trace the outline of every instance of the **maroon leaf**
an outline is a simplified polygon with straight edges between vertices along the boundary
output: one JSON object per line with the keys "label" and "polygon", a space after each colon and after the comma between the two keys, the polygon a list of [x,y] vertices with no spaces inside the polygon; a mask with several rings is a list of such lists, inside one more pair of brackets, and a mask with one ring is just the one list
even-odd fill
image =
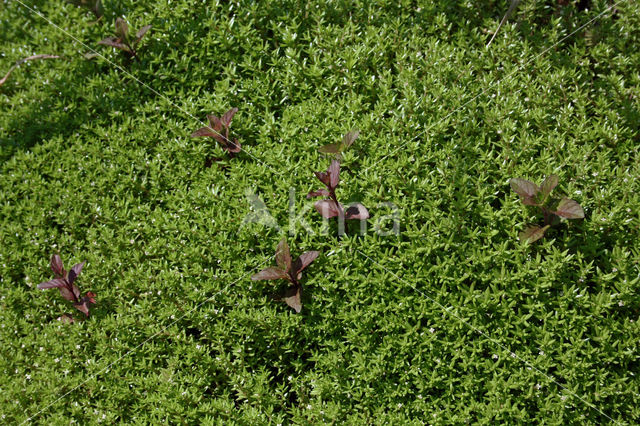
{"label": "maroon leaf", "polygon": [[290,250],[285,238],[283,238],[279,243],[276,249],[276,262],[280,269],[287,273],[291,270],[291,266],[292,260],[290,254]]}
{"label": "maroon leaf", "polygon": [[73,284],[71,285],[73,293],[76,299],[77,300],[81,300],[81,293],[77,285]]}
{"label": "maroon leaf", "polygon": [[220,135],[219,134],[219,133],[214,132],[210,127],[202,127],[195,131],[195,132],[191,133],[191,137],[193,138],[202,137],[208,137],[213,138]]}
{"label": "maroon leaf", "polygon": [[237,139],[233,139],[235,140],[233,142],[229,141],[226,145],[225,149],[230,152],[233,153],[237,153],[241,151],[242,149],[240,144]]}
{"label": "maroon leaf", "polygon": [[59,288],[60,293],[63,298],[69,301],[75,302],[78,300],[77,299],[73,292],[66,286]]}
{"label": "maroon leaf", "polygon": [[203,127],[189,135],[192,137],[215,137],[219,133],[215,133],[211,128],[207,127]]}
{"label": "maroon leaf", "polygon": [[229,149],[229,145],[227,140],[225,136],[220,133],[215,133],[211,136],[222,145],[224,149]]}
{"label": "maroon leaf", "polygon": [[338,153],[342,151],[342,144],[340,143],[335,143],[331,144],[325,145],[319,148],[319,152],[324,153],[333,154]]}
{"label": "maroon leaf", "polygon": [[128,30],[128,25],[125,20],[119,17],[116,19],[115,26],[115,31],[117,36],[122,39],[126,39],[128,34],[129,28]]}
{"label": "maroon leaf", "polygon": [[95,304],[95,293],[91,292],[87,292],[85,296],[81,298],[78,302],[74,303],[74,307],[85,314],[88,318],[89,316],[89,309],[91,305]]}
{"label": "maroon leaf", "polygon": [[328,173],[326,172],[314,172],[314,173],[319,180],[324,184],[328,186],[329,186],[330,178]]}
{"label": "maroon leaf", "polygon": [[210,125],[211,128],[218,133],[221,131],[224,126],[223,125],[222,121],[217,116],[213,115],[207,115]]}
{"label": "maroon leaf", "polygon": [[152,26],[153,25],[145,25],[147,26],[143,26],[136,34],[136,42],[138,42],[144,37],[147,32]]}
{"label": "maroon leaf", "polygon": [[72,267],[72,270],[68,271],[67,278],[67,280],[69,284],[73,284],[77,278],[78,275],[74,269]]}
{"label": "maroon leaf", "polygon": [[571,219],[577,219],[584,218],[584,212],[581,206],[575,201],[571,199],[565,197],[560,200],[556,209],[553,213],[559,216]]}
{"label": "maroon leaf", "polygon": [[557,175],[553,174],[547,176],[540,186],[540,192],[542,195],[543,199],[546,199],[553,189],[558,185],[559,179]]}
{"label": "maroon leaf", "polygon": [[510,185],[513,191],[517,193],[523,200],[527,199],[533,199],[540,189],[537,185],[530,181],[524,179],[516,178],[512,178],[510,181]]}
{"label": "maroon leaf", "polygon": [[[77,277],[81,272],[85,263],[86,262],[80,262],[82,263],[75,264],[69,272],[70,272],[69,279],[70,283],[73,283]],[[71,274],[72,272],[75,276],[72,280],[71,278]]]}
{"label": "maroon leaf", "polygon": [[314,204],[314,208],[325,218],[329,219],[340,215],[340,211],[333,200],[326,199],[324,200],[319,200]]}
{"label": "maroon leaf", "polygon": [[345,134],[342,140],[342,144],[344,148],[347,148],[351,146],[358,137],[360,133],[358,130],[354,130],[356,131],[351,131]]}
{"label": "maroon leaf", "polygon": [[98,42],[99,45],[104,45],[114,47],[127,52],[131,52],[130,51],[129,47],[121,42],[121,39],[114,37],[108,37]]}
{"label": "maroon leaf", "polygon": [[52,280],[38,284],[37,288],[43,290],[53,288],[58,288],[65,287],[67,283],[65,279],[61,278],[57,278]]}
{"label": "maroon leaf", "polygon": [[233,107],[224,114],[221,119],[222,124],[226,127],[229,127],[235,114],[239,111],[237,107]]}
{"label": "maroon leaf", "polygon": [[350,219],[367,219],[370,217],[368,211],[365,206],[359,203],[351,203],[345,212],[345,219],[349,220]]}
{"label": "maroon leaf", "polygon": [[260,280],[269,280],[284,279],[289,280],[288,274],[284,271],[278,268],[274,267],[270,267],[264,269],[258,273],[253,275],[251,279],[255,281]]}
{"label": "maroon leaf", "polygon": [[54,274],[58,277],[64,277],[65,273],[64,266],[63,268],[63,263],[60,256],[56,254],[52,256],[50,263],[50,267]]}
{"label": "maroon leaf", "polygon": [[527,240],[532,243],[538,240],[543,237],[546,231],[551,225],[547,225],[542,228],[538,226],[531,226],[527,228],[519,234],[519,240],[523,242]]}
{"label": "maroon leaf", "polygon": [[328,197],[330,194],[328,190],[323,188],[315,191],[312,191],[307,194],[307,198],[317,197],[319,196]]}
{"label": "maroon leaf", "polygon": [[89,307],[88,303],[84,300],[82,300],[82,301],[74,303],[73,306],[81,312],[85,314],[85,316],[89,317]]}
{"label": "maroon leaf", "polygon": [[283,296],[281,300],[285,302],[289,306],[294,309],[296,313],[300,313],[302,308],[301,297],[301,286],[296,286],[288,289]]}
{"label": "maroon leaf", "polygon": [[298,279],[302,278],[301,277],[301,272],[315,260],[319,256],[319,251],[309,251],[302,254],[297,258],[293,264],[291,273]]}
{"label": "maroon leaf", "polygon": [[334,159],[331,163],[327,172],[328,172],[329,176],[329,187],[333,189],[334,189],[338,186],[339,182],[340,166],[340,162]]}

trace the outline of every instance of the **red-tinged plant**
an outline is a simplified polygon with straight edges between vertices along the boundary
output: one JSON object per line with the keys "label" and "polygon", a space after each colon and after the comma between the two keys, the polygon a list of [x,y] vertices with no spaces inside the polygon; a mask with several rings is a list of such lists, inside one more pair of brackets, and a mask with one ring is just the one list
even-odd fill
{"label": "red-tinged plant", "polygon": [[309,192],[307,198],[322,196],[329,198],[317,201],[314,205],[315,209],[326,219],[337,217],[341,220],[347,219],[348,220],[354,219],[365,220],[369,218],[369,213],[365,206],[359,203],[353,203],[348,206],[346,210],[338,200],[335,191],[340,181],[340,162],[334,158],[326,172],[313,172],[316,176],[326,187],[318,190]]}
{"label": "red-tinged plant", "polygon": [[147,25],[143,27],[132,37],[129,32],[129,28],[127,23],[124,19],[117,17],[115,24],[115,29],[116,37],[108,37],[98,42],[98,44],[114,47],[124,52],[127,57],[138,59],[138,45],[142,39],[151,27],[151,25]]}
{"label": "red-tinged plant", "polygon": [[302,271],[314,261],[319,255],[319,251],[311,251],[305,252],[294,261],[292,261],[288,244],[284,238],[280,242],[277,247],[275,256],[278,267],[272,267],[266,268],[251,277],[252,280],[272,280],[283,279],[288,281],[291,285],[284,293],[280,299],[293,309],[298,313],[302,310],[301,296],[302,288],[300,281],[302,275]]}
{"label": "red-tinged plant", "polygon": [[519,239],[523,241],[527,240],[532,243],[543,237],[546,231],[553,225],[558,223],[560,218],[575,219],[580,219],[584,218],[584,212],[581,206],[575,201],[566,197],[556,198],[550,196],[551,193],[558,184],[559,180],[557,175],[552,174],[545,179],[540,186],[528,180],[513,177],[510,181],[510,185],[513,191],[519,195],[523,204],[540,208],[544,217],[544,226],[529,226],[519,234]]}
{"label": "red-tinged plant", "polygon": [[[40,283],[37,287],[42,290],[54,288],[58,288],[62,297],[72,302],[74,307],[89,317],[89,309],[91,305],[95,304],[95,294],[92,292],[87,292],[83,297],[75,282],[83,267],[85,262],[79,263],[75,265],[68,272],[64,269],[62,261],[59,255],[53,255],[51,259],[50,266],[56,278],[46,282]],[[65,314],[67,318],[67,323],[69,316]]]}
{"label": "red-tinged plant", "polygon": [[351,131],[345,134],[341,142],[325,145],[319,148],[319,152],[334,155],[336,159],[341,159],[342,155],[341,154],[353,144],[358,137],[360,132],[356,130],[355,131]]}
{"label": "red-tinged plant", "polygon": [[210,125],[206,127],[203,127],[191,134],[191,137],[209,137],[213,138],[221,145],[222,149],[228,152],[230,157],[242,150],[237,138],[232,141],[229,135],[229,131],[234,115],[238,112],[238,108],[235,107],[230,109],[220,118],[214,115],[207,115]]}
{"label": "red-tinged plant", "polygon": [[91,10],[98,19],[103,16],[103,9],[101,0],[67,0],[67,2],[75,5],[79,7],[83,7]]}

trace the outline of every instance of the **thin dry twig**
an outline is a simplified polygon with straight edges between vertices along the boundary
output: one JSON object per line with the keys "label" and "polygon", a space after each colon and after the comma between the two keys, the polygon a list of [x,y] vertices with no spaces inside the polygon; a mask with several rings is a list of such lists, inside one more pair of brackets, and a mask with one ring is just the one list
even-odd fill
{"label": "thin dry twig", "polygon": [[45,54],[38,54],[40,55],[29,56],[31,57],[24,58],[18,61],[13,65],[2,79],[0,79],[0,87],[4,84],[12,72],[19,66],[25,62],[33,60],[44,59],[53,59],[60,58],[60,56]]}

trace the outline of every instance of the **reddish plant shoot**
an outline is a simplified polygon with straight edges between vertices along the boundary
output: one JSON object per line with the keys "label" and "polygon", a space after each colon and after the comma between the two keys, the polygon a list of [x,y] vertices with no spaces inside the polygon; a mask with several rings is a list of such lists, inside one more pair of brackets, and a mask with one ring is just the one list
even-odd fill
{"label": "reddish plant shoot", "polygon": [[222,149],[228,152],[231,157],[241,151],[241,146],[237,138],[231,139],[229,133],[233,117],[238,112],[238,108],[235,107],[228,110],[221,118],[214,115],[207,115],[209,126],[201,128],[191,134],[191,137],[210,137],[216,140],[221,145]]}
{"label": "reddish plant shoot", "polygon": [[252,280],[275,280],[282,279],[288,281],[291,285],[286,290],[280,299],[284,302],[298,313],[302,310],[302,306],[301,298],[302,288],[300,281],[302,275],[302,271],[314,261],[319,255],[318,251],[306,251],[293,261],[291,257],[289,247],[284,237],[277,246],[275,258],[278,266],[266,268],[251,277]]}
{"label": "reddish plant shoot", "polygon": [[103,15],[103,8],[101,0],[66,0],[70,3],[75,5],[79,7],[83,7],[90,10],[99,20]]}
{"label": "reddish plant shoot", "polygon": [[365,206],[359,203],[351,203],[345,211],[344,206],[338,201],[335,191],[340,181],[340,162],[334,158],[326,172],[314,172],[316,176],[326,187],[308,193],[306,198],[319,197],[329,197],[318,201],[314,205],[315,209],[326,219],[337,217],[341,220],[365,220],[369,218],[369,213]]}
{"label": "reddish plant shoot", "polygon": [[138,45],[151,27],[151,25],[146,25],[136,32],[134,36],[130,34],[127,22],[118,16],[115,23],[115,29],[116,37],[108,37],[98,42],[98,44],[114,47],[122,51],[130,58],[138,58]]}
{"label": "reddish plant shoot", "polygon": [[575,201],[566,197],[556,198],[549,196],[554,188],[558,185],[559,179],[557,175],[551,174],[539,186],[532,182],[521,178],[511,178],[510,183],[512,190],[518,194],[523,204],[540,208],[544,217],[544,226],[539,226],[533,225],[528,227],[518,235],[521,241],[534,242],[543,237],[546,231],[553,225],[559,221],[559,218],[574,219],[580,219],[584,218],[584,212],[581,206]]}
{"label": "reddish plant shoot", "polygon": [[[89,318],[89,309],[91,305],[95,304],[95,294],[92,292],[87,292],[83,297],[75,282],[81,272],[85,262],[79,263],[75,265],[68,271],[65,270],[60,256],[56,254],[51,257],[50,266],[56,278],[49,281],[40,283],[37,288],[42,290],[54,288],[58,288],[62,297],[67,300],[72,302],[74,307],[84,314]],[[70,315],[66,314],[61,317],[64,322],[69,322]]]}

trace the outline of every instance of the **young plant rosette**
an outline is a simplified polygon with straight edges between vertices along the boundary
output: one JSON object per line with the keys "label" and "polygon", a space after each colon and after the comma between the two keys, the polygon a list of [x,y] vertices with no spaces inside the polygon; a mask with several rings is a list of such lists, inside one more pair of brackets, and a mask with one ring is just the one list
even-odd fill
{"label": "young plant rosette", "polygon": [[[74,307],[84,314],[89,318],[89,309],[91,305],[95,304],[95,294],[92,292],[88,292],[83,296],[75,282],[81,272],[85,262],[79,263],[75,265],[68,272],[64,269],[62,261],[59,255],[53,255],[50,262],[50,266],[56,278],[49,281],[40,283],[37,288],[42,290],[54,288],[58,288],[63,298],[72,302]],[[64,317],[68,319],[71,317]]]}
{"label": "young plant rosette", "polygon": [[314,261],[319,255],[318,251],[306,251],[293,261],[292,260],[289,247],[284,237],[280,242],[277,247],[275,256],[278,267],[267,267],[250,278],[255,281],[260,280],[275,280],[282,279],[287,281],[291,284],[280,299],[289,306],[294,309],[296,313],[300,312],[302,308],[301,296],[302,288],[300,281],[302,277],[302,271]]}
{"label": "young plant rosette", "polygon": [[230,109],[220,118],[214,115],[207,115],[210,125],[206,127],[203,127],[191,134],[191,137],[210,137],[216,140],[221,145],[222,149],[228,152],[231,157],[241,151],[241,146],[237,138],[231,140],[229,135],[230,127],[234,115],[238,112],[238,108],[235,107]]}
{"label": "young plant rosette", "polygon": [[314,208],[326,219],[337,217],[341,220],[365,220],[369,218],[369,213],[365,206],[359,203],[353,203],[348,206],[346,210],[338,200],[335,191],[340,182],[340,162],[334,158],[326,172],[314,172],[315,176],[326,186],[318,190],[309,192],[307,198],[322,196],[328,198],[318,201],[314,204]]}
{"label": "young plant rosette", "polygon": [[584,218],[584,212],[581,206],[575,201],[566,197],[556,198],[549,196],[554,188],[558,185],[559,179],[557,175],[551,174],[539,186],[532,182],[521,178],[511,178],[510,183],[512,190],[518,194],[523,204],[540,208],[544,217],[544,226],[539,226],[535,225],[529,226],[519,234],[519,239],[522,241],[534,242],[543,237],[546,231],[553,225],[559,222],[560,218],[573,219],[580,219]]}
{"label": "young plant rosette", "polygon": [[128,58],[138,58],[138,45],[148,31],[153,26],[149,25],[144,26],[132,37],[129,32],[129,28],[127,22],[118,16],[115,23],[115,29],[116,37],[108,37],[98,42],[99,45],[104,45],[116,48],[124,52]]}

